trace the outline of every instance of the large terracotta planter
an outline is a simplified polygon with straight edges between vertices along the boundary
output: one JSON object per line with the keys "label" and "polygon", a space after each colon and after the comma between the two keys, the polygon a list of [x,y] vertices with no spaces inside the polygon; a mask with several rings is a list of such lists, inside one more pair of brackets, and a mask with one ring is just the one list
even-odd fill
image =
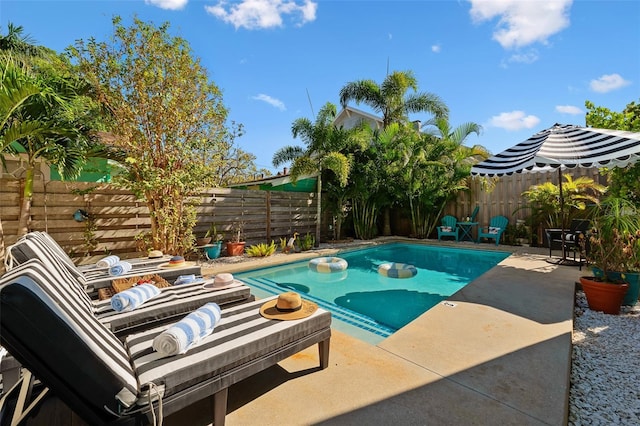
{"label": "large terracotta planter", "polygon": [[244,254],[245,244],[244,240],[243,242],[228,242],[227,245],[227,255],[230,256],[239,256]]}
{"label": "large terracotta planter", "polygon": [[599,281],[597,277],[580,277],[580,282],[584,291],[590,309],[596,311],[601,311],[608,314],[618,315],[619,314],[622,301],[629,287],[628,283],[617,284]]}
{"label": "large terracotta planter", "polygon": [[[608,277],[614,281],[624,281],[629,284],[629,288],[624,297],[622,303],[624,305],[634,305],[637,303],[640,296],[640,273],[636,272],[608,272]],[[603,277],[603,272],[600,268],[592,267],[593,272],[596,277]]]}

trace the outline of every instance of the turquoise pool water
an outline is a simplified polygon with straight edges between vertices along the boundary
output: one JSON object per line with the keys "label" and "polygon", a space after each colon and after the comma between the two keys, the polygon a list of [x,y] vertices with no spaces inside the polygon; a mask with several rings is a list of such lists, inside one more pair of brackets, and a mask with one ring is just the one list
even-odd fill
{"label": "turquoise pool water", "polygon": [[[257,297],[264,297],[290,290],[298,291],[303,297],[313,301],[332,312],[334,327],[371,343],[376,343],[387,337],[432,307],[450,296],[510,255],[506,252],[472,250],[399,243],[394,243],[365,249],[342,252],[335,256],[345,259],[349,266],[345,272],[321,273],[310,270],[306,261],[236,274],[236,277],[247,283]],[[411,264],[417,268],[417,274],[410,278],[390,278],[377,273],[378,266],[388,262]]]}

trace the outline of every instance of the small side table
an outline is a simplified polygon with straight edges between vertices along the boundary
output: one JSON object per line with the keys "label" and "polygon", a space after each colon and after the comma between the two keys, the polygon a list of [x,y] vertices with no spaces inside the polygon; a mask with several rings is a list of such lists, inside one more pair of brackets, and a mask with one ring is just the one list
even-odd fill
{"label": "small side table", "polygon": [[473,233],[474,228],[477,228],[479,222],[458,222],[457,224],[460,228],[461,232],[460,241],[469,241],[474,242]]}

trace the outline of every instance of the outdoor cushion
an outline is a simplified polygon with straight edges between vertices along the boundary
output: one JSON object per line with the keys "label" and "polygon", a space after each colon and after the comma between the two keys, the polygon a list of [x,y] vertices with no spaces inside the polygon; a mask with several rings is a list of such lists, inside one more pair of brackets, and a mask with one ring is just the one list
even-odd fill
{"label": "outdoor cushion", "polygon": [[[13,269],[0,278],[0,343],[48,388],[87,423],[96,425],[124,421],[123,416],[135,419],[137,424],[144,424],[141,417],[152,418],[151,409],[170,414],[208,396],[214,395],[214,423],[219,426],[224,424],[228,387],[318,342],[321,368],[328,367],[331,314],[321,308],[310,316],[299,320],[283,321],[267,319],[260,315],[260,308],[266,300],[241,304],[222,311],[220,320],[213,332],[185,354],[162,358],[152,347],[153,338],[169,327],[165,326],[126,337],[126,346],[89,312],[77,298],[72,297],[71,286],[61,284],[37,258]],[[149,398],[163,398],[149,408]]]}
{"label": "outdoor cushion", "polygon": [[[57,261],[64,265],[69,271],[84,287],[87,292],[93,292],[102,287],[110,286],[114,277],[109,272],[109,268],[96,268],[94,264],[87,268],[81,268],[77,267],[56,241],[48,233],[35,231],[29,233],[22,237],[13,245],[7,248],[7,254],[5,260],[6,269],[9,270],[13,267],[35,257],[46,258],[50,261]],[[126,262],[131,263],[132,268],[128,273],[120,275],[119,278],[124,278],[152,274],[157,274],[168,280],[177,278],[181,274],[193,273],[200,274],[202,269],[196,265],[183,268],[160,268],[158,264],[163,263],[168,259],[163,258],[159,260],[135,259]]]}
{"label": "outdoor cushion", "polygon": [[172,321],[176,321],[187,313],[192,311],[210,302],[217,303],[223,309],[231,305],[254,300],[251,290],[248,286],[244,285],[221,289],[210,289],[204,288],[202,283],[192,283],[160,289],[160,294],[131,312],[117,312],[112,309],[109,299],[101,301],[93,301],[93,307],[96,317],[112,331],[118,335],[128,334],[137,329],[154,327],[151,323],[164,324]]}
{"label": "outdoor cushion", "polygon": [[125,312],[117,312],[112,308],[110,299],[99,301],[92,300],[78,278],[52,250],[47,250],[46,246],[31,239],[26,239],[13,251],[21,256],[27,255],[42,262],[52,275],[53,279],[59,283],[85,306],[88,312],[92,313],[114,333],[121,335],[141,327],[149,328],[148,323],[153,322],[164,323],[193,310],[208,302],[215,302],[224,308],[225,305],[252,300],[250,288],[244,285],[222,290],[213,290],[204,288],[202,283],[185,284],[161,289],[161,293],[133,311]]}
{"label": "outdoor cushion", "polygon": [[258,311],[264,303],[278,297],[274,296],[269,298],[239,305],[223,310],[221,318],[210,335],[206,337],[196,346],[191,348],[184,354],[167,358],[152,349],[153,339],[168,327],[162,327],[131,335],[126,338],[125,343],[129,351],[135,372],[141,384],[152,382],[159,388],[163,390],[162,397],[165,398],[186,389],[191,383],[198,383],[233,370],[237,367],[249,361],[269,354],[281,347],[318,332],[324,333],[324,338],[329,338],[331,317],[329,312],[320,308],[310,316],[299,320],[283,321],[263,318]]}
{"label": "outdoor cushion", "polygon": [[70,286],[61,285],[46,266],[37,260],[32,260],[4,274],[0,279],[0,341],[12,355],[48,386],[52,387],[60,397],[69,396],[68,400],[79,400],[88,405],[98,418],[102,420],[115,417],[109,412],[117,413],[121,407],[120,399],[129,400],[138,393],[138,382],[133,372],[127,352],[117,337],[101,324],[85,306],[67,290]]}

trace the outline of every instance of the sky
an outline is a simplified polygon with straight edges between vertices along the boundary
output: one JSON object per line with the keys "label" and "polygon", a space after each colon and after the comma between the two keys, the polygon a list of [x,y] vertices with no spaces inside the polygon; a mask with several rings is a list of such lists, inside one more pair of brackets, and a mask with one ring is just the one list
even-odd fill
{"label": "sky", "polygon": [[[230,111],[228,119],[244,125],[245,135],[236,141],[239,147],[255,155],[257,167],[277,172],[272,163],[273,154],[284,145],[304,145],[291,135],[291,124],[302,116],[313,121],[318,110],[329,101],[339,108],[339,90],[349,82],[368,79],[381,83],[389,71],[413,71],[420,91],[438,95],[450,109],[449,121],[453,128],[470,121],[482,125],[482,134],[469,136],[465,145],[482,145],[495,154],[556,123],[585,125],[585,100],[620,113],[629,102],[640,102],[640,0],[559,0],[555,1],[489,0],[396,1],[280,0],[119,0],[1,0],[0,5],[0,31],[5,35],[8,22],[21,26],[36,43],[61,52],[79,39],[105,41],[112,35],[111,17],[120,15],[128,26],[134,16],[155,24],[170,23],[170,34],[186,39],[209,73],[209,79],[222,89],[224,102]],[[433,117],[426,113],[411,115],[409,119],[426,121]],[[348,105],[372,113],[366,105],[352,103]]]}

